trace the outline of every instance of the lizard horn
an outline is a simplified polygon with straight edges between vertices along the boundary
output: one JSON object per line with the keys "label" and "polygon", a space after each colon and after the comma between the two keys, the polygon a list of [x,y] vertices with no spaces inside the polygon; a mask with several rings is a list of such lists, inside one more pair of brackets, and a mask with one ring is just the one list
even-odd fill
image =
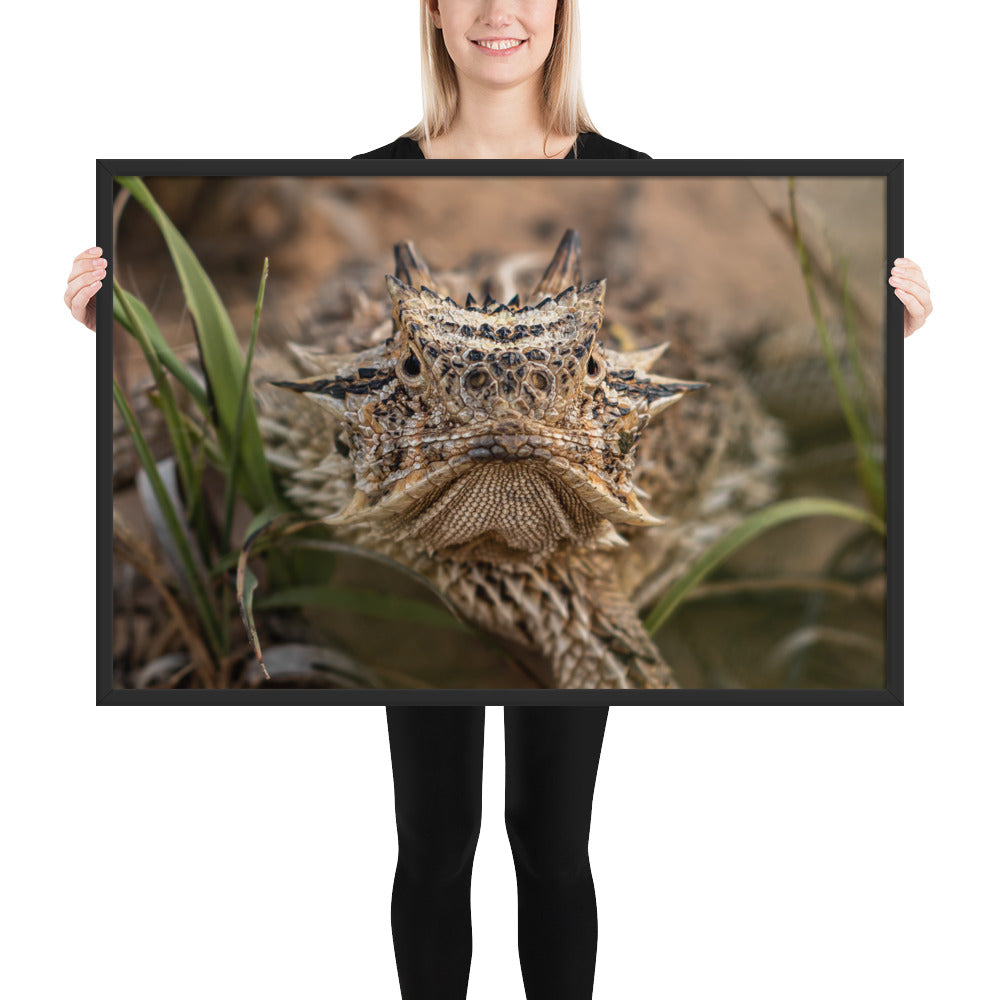
{"label": "lizard horn", "polygon": [[548,267],[532,293],[532,298],[555,295],[569,286],[579,286],[581,282],[580,257],[581,252],[579,232],[574,229],[567,229]]}
{"label": "lizard horn", "polygon": [[447,294],[447,290],[442,288],[436,281],[430,270],[429,266],[422,257],[411,240],[394,244],[395,270],[395,276],[402,281],[417,289],[423,286],[440,293],[442,297]]}

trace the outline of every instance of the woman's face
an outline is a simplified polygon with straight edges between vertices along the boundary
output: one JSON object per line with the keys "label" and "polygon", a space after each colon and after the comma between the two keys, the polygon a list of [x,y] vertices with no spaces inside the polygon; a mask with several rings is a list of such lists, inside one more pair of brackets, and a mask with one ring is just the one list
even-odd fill
{"label": "woman's face", "polygon": [[555,17],[559,0],[427,0],[436,26],[442,30],[445,45],[460,75],[481,83],[501,86],[519,83],[530,78],[540,71],[552,47]]}

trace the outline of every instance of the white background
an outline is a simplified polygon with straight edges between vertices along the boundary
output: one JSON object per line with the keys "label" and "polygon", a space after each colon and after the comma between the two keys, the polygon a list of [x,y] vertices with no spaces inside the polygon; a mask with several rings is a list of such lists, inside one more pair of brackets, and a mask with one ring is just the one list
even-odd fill
{"label": "white background", "polygon": [[[595,798],[591,854],[601,915],[596,999],[974,998],[998,995],[996,964],[997,495],[988,485],[996,463],[996,161],[988,145],[996,126],[995,29],[967,4],[664,4],[583,2],[585,94],[598,129],[657,158],[904,157],[907,254],[924,266],[937,308],[928,325],[906,343],[905,708],[612,708]],[[6,13],[3,30],[5,327],[2,405],[4,492],[2,722],[2,992],[17,999],[98,996],[111,1000],[399,997],[388,918],[395,856],[391,777],[383,708],[99,708],[94,705],[94,337],[72,321],[61,297],[72,256],[93,243],[96,158],[342,158],[391,141],[419,116],[416,0],[355,5],[174,3],[151,5],[48,4],[36,13]],[[475,944],[469,1000],[523,997],[516,955],[514,871],[503,826],[501,708],[488,709],[485,810],[473,886]]]}

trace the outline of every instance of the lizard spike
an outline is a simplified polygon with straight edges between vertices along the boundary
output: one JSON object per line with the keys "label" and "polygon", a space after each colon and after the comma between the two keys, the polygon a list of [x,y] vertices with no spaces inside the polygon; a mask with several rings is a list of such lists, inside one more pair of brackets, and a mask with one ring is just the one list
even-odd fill
{"label": "lizard spike", "polygon": [[627,503],[628,507],[633,514],[636,520],[630,523],[636,523],[649,526],[661,525],[665,523],[665,519],[650,512],[639,500],[633,493],[627,499]]}
{"label": "lizard spike", "polygon": [[498,304],[491,294],[487,294],[484,303],[484,309],[488,310],[492,307]]}
{"label": "lizard spike", "polygon": [[399,310],[403,305],[415,299],[419,298],[419,293],[417,289],[402,281],[390,274],[386,274],[386,284],[395,310]]}
{"label": "lizard spike", "polygon": [[517,309],[520,305],[519,295],[515,294],[509,301],[507,305],[513,309]]}
{"label": "lizard spike", "polygon": [[669,342],[664,342],[654,347],[619,352],[621,367],[632,368],[642,371],[647,372],[659,358],[669,347]]}
{"label": "lizard spike", "polygon": [[649,407],[648,411],[651,417],[682,399],[687,394],[708,387],[710,383],[688,381],[655,375],[649,375]]}
{"label": "lizard spike", "polygon": [[331,377],[311,377],[299,380],[268,380],[268,384],[304,395],[338,414],[342,414],[346,407],[347,385],[351,380],[336,376]]}
{"label": "lizard spike", "polygon": [[545,272],[532,292],[531,297],[551,295],[556,293],[570,285],[579,286],[581,282],[580,259],[581,251],[579,233],[574,229],[567,229],[554,255]]}
{"label": "lizard spike", "polygon": [[369,498],[363,491],[356,489],[350,501],[345,508],[336,514],[323,518],[324,523],[337,525],[348,524],[362,519],[370,504]]}
{"label": "lizard spike", "polygon": [[[602,279],[589,283],[579,290],[574,289],[574,297],[569,303],[577,305],[580,322],[599,330],[604,320],[604,301],[607,284],[607,279]],[[562,302],[562,295],[556,300]]]}
{"label": "lizard spike", "polygon": [[648,376],[650,381],[655,384],[660,385],[673,390],[683,392],[689,392],[699,390],[708,387],[710,383],[702,381],[692,381],[653,374]]}
{"label": "lizard spike", "polygon": [[440,291],[427,263],[421,256],[411,240],[394,244],[395,270],[396,277],[414,287],[425,286]]}
{"label": "lizard spike", "polygon": [[607,279],[604,278],[591,282],[576,291],[576,299],[582,304],[590,305],[603,309],[607,285]]}
{"label": "lizard spike", "polygon": [[478,308],[478,304],[474,297],[468,292],[465,304],[465,309],[474,309]]}

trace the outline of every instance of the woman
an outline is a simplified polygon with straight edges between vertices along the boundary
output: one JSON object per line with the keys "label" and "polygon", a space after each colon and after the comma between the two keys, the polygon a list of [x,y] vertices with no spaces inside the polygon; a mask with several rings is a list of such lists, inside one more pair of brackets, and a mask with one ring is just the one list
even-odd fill
{"label": "woman", "polygon": [[[597,134],[581,97],[579,24],[576,0],[422,0],[421,38],[424,117],[419,125],[390,144],[355,158],[650,158]],[[592,801],[608,708],[588,707],[506,707],[506,824],[514,856],[519,898],[519,953],[527,1000],[584,1000],[592,995],[597,946],[597,910],[588,852]],[[393,937],[403,1000],[457,1000],[466,996],[472,953],[470,894],[473,860],[480,828],[485,707],[389,707],[387,717],[394,781],[399,853],[391,907]],[[94,330],[94,295],[105,275],[105,262],[96,246],[75,258],[64,299],[75,317]],[[932,309],[928,289],[918,266],[899,258],[890,281],[906,308],[906,336],[921,326]]]}

